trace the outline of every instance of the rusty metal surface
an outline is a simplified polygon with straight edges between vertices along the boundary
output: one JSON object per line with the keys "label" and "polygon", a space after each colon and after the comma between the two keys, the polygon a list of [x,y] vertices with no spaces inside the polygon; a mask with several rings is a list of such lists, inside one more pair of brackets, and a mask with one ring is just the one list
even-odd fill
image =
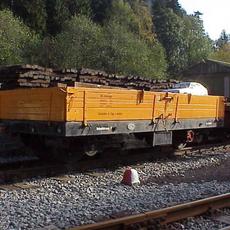
{"label": "rusty metal surface", "polygon": [[180,204],[172,207],[166,208],[159,210],[147,212],[141,214],[124,217],[117,219],[108,220],[103,222],[72,228],[70,230],[96,230],[103,229],[103,230],[118,229],[116,230],[124,229],[133,224],[143,223],[144,222],[153,220],[157,220],[160,225],[165,225],[165,224],[184,219],[184,218],[191,217],[202,214],[206,212],[211,210],[218,209],[226,207],[230,207],[230,193],[225,194],[200,200],[191,202],[184,204]]}

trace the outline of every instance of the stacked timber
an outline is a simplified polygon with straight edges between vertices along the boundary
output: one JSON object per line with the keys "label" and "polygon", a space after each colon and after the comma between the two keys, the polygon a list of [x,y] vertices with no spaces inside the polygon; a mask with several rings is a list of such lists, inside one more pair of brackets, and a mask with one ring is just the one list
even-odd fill
{"label": "stacked timber", "polygon": [[153,91],[159,90],[159,91],[163,89],[172,88],[174,84],[179,82],[176,80],[158,80],[149,78],[145,78],[138,76],[121,76],[113,74],[107,74],[106,72],[102,71],[93,70],[87,69],[83,69],[79,70],[79,82],[86,83],[102,85],[109,86],[120,87],[132,89],[155,90]]}
{"label": "stacked timber", "polygon": [[172,80],[158,80],[145,78],[138,76],[120,76],[113,74],[108,74],[103,71],[83,68],[79,70],[75,69],[57,69],[45,68],[40,66],[34,65],[14,65],[12,66],[6,66],[0,67],[0,85],[1,89],[29,88],[36,88],[40,87],[44,88],[56,86],[74,86],[76,82],[94,84],[100,85],[127,88],[132,89],[155,90],[153,91],[171,88],[173,84],[178,81]]}
{"label": "stacked timber", "polygon": [[45,68],[40,66],[34,65],[30,65],[20,65],[8,66],[0,67],[0,81],[1,89],[24,88],[45,88],[55,86],[59,84],[63,84],[71,86],[74,86],[74,82],[78,80],[78,70],[71,70],[70,74],[68,70],[54,70],[50,68]]}
{"label": "stacked timber", "polygon": [[51,80],[53,76],[53,70],[51,69],[45,68],[35,65],[15,65],[11,66],[5,66],[0,68],[0,80],[1,88],[4,89],[8,89],[26,87],[48,87],[50,84]]}

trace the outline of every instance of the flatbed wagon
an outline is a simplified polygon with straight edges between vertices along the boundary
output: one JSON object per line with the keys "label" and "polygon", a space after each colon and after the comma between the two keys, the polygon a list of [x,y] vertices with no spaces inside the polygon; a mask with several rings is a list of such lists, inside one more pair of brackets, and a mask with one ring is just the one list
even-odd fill
{"label": "flatbed wagon", "polygon": [[78,140],[82,143],[86,142],[88,146],[94,146],[98,139],[103,139],[103,137],[115,139],[119,136],[123,137],[122,141],[119,141],[120,144],[134,138],[139,146],[137,139],[143,141],[144,138],[147,143],[153,146],[158,145],[168,145],[173,143],[173,136],[183,136],[186,140],[189,131],[190,138],[194,138],[197,130],[204,130],[205,132],[214,128],[224,128],[225,102],[223,96],[198,96],[187,94],[176,94],[164,92],[154,92],[138,90],[133,90],[117,88],[65,87],[54,87],[52,88],[18,89],[0,91],[0,114],[1,126],[5,127],[11,133],[24,134],[32,136],[53,138],[60,137],[59,139],[70,141]]}

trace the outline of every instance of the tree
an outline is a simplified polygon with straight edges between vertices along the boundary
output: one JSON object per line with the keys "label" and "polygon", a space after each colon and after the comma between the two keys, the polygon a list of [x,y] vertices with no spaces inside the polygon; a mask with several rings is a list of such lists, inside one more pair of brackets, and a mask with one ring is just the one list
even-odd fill
{"label": "tree", "polygon": [[144,1],[140,0],[135,0],[137,1],[131,1],[131,6],[135,15],[136,15],[138,22],[139,32],[139,36],[147,41],[151,44],[154,45],[158,42],[156,38],[156,35],[153,30],[153,22],[151,13],[151,9]]}
{"label": "tree", "polygon": [[181,16],[181,17],[186,14],[184,10],[182,8],[178,1],[179,0],[166,0],[165,6],[168,8],[173,10],[173,12],[179,16]]}
{"label": "tree", "polygon": [[104,48],[102,60],[105,60],[104,65],[109,71],[124,74],[130,74],[146,76],[150,77],[161,78],[165,76],[166,64],[164,49],[154,36],[153,29],[153,25],[150,10],[144,2],[140,0],[125,1],[123,0],[118,0],[113,2],[112,6],[108,14],[107,23],[105,23],[105,28],[104,33],[106,37],[105,40],[107,42]]}
{"label": "tree", "polygon": [[23,22],[13,16],[12,12],[6,10],[2,10],[4,11],[0,11],[0,51],[1,49],[0,56],[0,65],[14,64],[23,63],[32,61],[32,57],[30,55],[30,50],[37,45],[39,41],[38,37],[31,32],[28,27],[23,24]]}
{"label": "tree", "polygon": [[[55,35],[61,31],[63,23],[67,20],[69,20],[72,16],[81,14],[90,17],[94,15],[91,8],[93,4],[93,0],[65,0],[67,1],[59,0],[36,0],[32,1],[28,0],[19,0],[15,1],[1,0],[0,5],[0,9],[9,9],[17,16],[23,19],[24,22],[31,28],[37,32],[43,35],[52,34],[50,35]],[[98,9],[94,6],[96,12]],[[97,12],[98,15],[101,12]],[[106,2],[102,5],[104,6]]]}
{"label": "tree", "polygon": [[154,8],[155,9],[160,7],[163,8],[167,8],[172,10],[173,12],[174,13],[181,17],[185,14],[186,14],[185,10],[182,8],[178,1],[179,0],[152,0],[152,5]]}
{"label": "tree", "polygon": [[46,0],[46,10],[48,17],[46,22],[47,26],[47,30],[48,34],[55,35],[61,32],[62,28],[64,22],[68,20],[71,16],[67,7],[64,0]]}
{"label": "tree", "polygon": [[52,66],[59,67],[79,68],[83,67],[96,68],[100,68],[100,53],[101,43],[103,43],[102,31],[100,26],[95,24],[91,20],[84,16],[75,16],[69,21],[65,22],[63,28],[62,32],[55,37],[52,45],[53,49],[50,54],[50,60],[52,60]]}
{"label": "tree", "polygon": [[[59,0],[46,0],[46,7],[47,13],[49,16],[47,19],[47,26],[48,34],[55,35],[56,35],[61,32],[63,26],[65,22],[66,21],[70,20],[72,16],[81,15],[83,15],[89,18],[94,18],[100,12],[106,10],[103,8],[98,11],[97,6],[101,1],[97,1],[97,5],[93,4],[94,0],[65,0],[67,1]],[[96,13],[92,11],[95,9]],[[103,6],[104,8],[105,6],[105,2]]]}
{"label": "tree", "polygon": [[189,66],[202,60],[202,59],[206,59],[208,56],[212,51],[212,41],[204,31],[203,22],[200,18],[200,13],[195,12],[195,14],[193,15],[188,15],[184,16],[185,28],[184,34],[184,38],[187,43],[186,45],[187,49],[188,59],[188,64]]}
{"label": "tree", "polygon": [[38,33],[43,34],[46,32],[46,17],[47,19],[45,0],[35,0],[31,2],[30,0],[19,0],[15,1],[8,1],[10,2],[9,7],[11,9],[15,16],[19,17],[23,20],[25,24]]}
{"label": "tree", "polygon": [[1,0],[0,3],[0,10],[8,9],[9,10],[11,8],[12,2],[8,0]]}
{"label": "tree", "polygon": [[116,0],[118,1],[114,1],[111,8],[108,13],[107,22],[107,24],[112,22],[116,24],[118,24],[124,27],[128,30],[136,34],[139,34],[139,24],[138,18],[135,14],[129,3],[125,2],[122,0]]}
{"label": "tree", "polygon": [[93,0],[66,0],[65,3],[71,15],[71,16],[78,15],[84,15],[90,18],[92,16],[91,1]]}
{"label": "tree", "polygon": [[[108,22],[104,27],[92,22],[90,19],[84,16],[74,16],[71,20],[65,23],[64,30],[55,37],[53,41],[47,40],[43,42],[43,49],[40,49],[41,56],[40,61],[50,62],[51,66],[56,67],[72,67],[79,68],[84,67],[102,69],[111,73],[130,74],[160,78],[164,76],[166,68],[166,64],[164,56],[164,51],[160,44],[150,45],[144,40],[140,38],[123,26],[113,21]],[[49,54],[49,59],[45,58],[48,52]]]}
{"label": "tree", "polygon": [[50,36],[46,36],[36,44],[37,45],[32,48],[34,49],[30,49],[31,53],[31,54],[27,56],[31,57],[31,63],[35,63],[45,67],[52,67],[54,62],[53,58],[54,52],[54,38]]}
{"label": "tree", "polygon": [[91,0],[92,17],[92,20],[99,23],[103,23],[107,16],[107,13],[108,11],[111,7],[113,0]]}
{"label": "tree", "polygon": [[102,65],[110,72],[122,74],[127,74],[138,75],[148,77],[159,78],[163,78],[165,75],[166,66],[166,62],[164,57],[164,53],[163,49],[160,44],[155,44],[155,46],[149,46],[147,42],[139,38],[129,31],[124,27],[114,22],[109,22],[105,29],[105,38],[102,56],[101,59],[103,61]]}
{"label": "tree", "polygon": [[168,70],[170,74],[175,75],[182,70],[187,66],[188,55],[186,52],[186,43],[184,38],[184,34],[185,26],[183,20],[178,16],[170,9],[159,6],[159,7],[154,9],[155,15],[154,21],[155,29],[156,32],[159,40],[165,49],[166,50],[167,60],[169,64],[169,66]]}
{"label": "tree", "polygon": [[216,42],[216,47],[217,49],[221,48],[230,42],[230,35],[226,33],[225,29],[224,31],[223,29],[220,35],[220,36]]}
{"label": "tree", "polygon": [[221,48],[217,50],[213,53],[210,56],[211,59],[222,61],[230,63],[230,43],[225,43],[227,44],[224,44]]}
{"label": "tree", "polygon": [[155,28],[156,33],[159,40],[165,49],[169,66],[168,71],[170,75],[176,75],[192,64],[200,61],[208,56],[211,51],[212,45],[211,39],[206,35],[203,27],[203,23],[200,17],[200,12],[197,12],[193,15],[187,15],[185,11],[181,8],[177,0],[155,0],[153,6],[153,20]]}

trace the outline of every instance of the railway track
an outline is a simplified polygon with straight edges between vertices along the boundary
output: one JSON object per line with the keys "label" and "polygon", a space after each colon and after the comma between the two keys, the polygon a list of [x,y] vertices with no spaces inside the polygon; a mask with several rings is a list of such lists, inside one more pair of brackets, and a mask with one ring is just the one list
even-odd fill
{"label": "railway track", "polygon": [[153,211],[146,212],[141,214],[128,216],[116,219],[113,219],[102,222],[82,226],[69,229],[71,230],[101,230],[101,229],[105,230],[109,230],[138,229],[141,225],[142,229],[147,229],[147,227],[152,227],[152,229],[160,229],[167,224],[182,220],[186,218],[191,217],[197,216],[205,213],[223,208],[230,208],[230,193],[212,197],[183,204],[180,204],[175,206]]}
{"label": "railway track", "polygon": [[200,145],[202,146],[196,146],[186,147],[180,150],[175,150],[174,154],[179,156],[180,155],[191,155],[199,153],[200,154],[210,153],[212,151],[220,150],[225,152],[230,150],[230,142],[228,141],[226,141],[226,142],[210,144]]}
{"label": "railway track", "polygon": [[[207,154],[216,154],[212,151],[217,151],[226,152],[230,151],[230,142],[222,143],[211,144],[200,146],[196,146],[185,148],[181,150],[172,151],[172,149],[163,149],[159,152],[158,150],[145,149],[137,150],[133,153],[128,153],[115,156],[109,153],[97,158],[87,159],[80,161],[76,161],[71,159],[71,161],[66,163],[58,162],[50,162],[44,163],[44,161],[36,160],[25,162],[26,163],[21,162],[17,164],[17,162],[10,164],[6,164],[0,165],[0,184],[17,182],[25,179],[29,179],[35,177],[44,177],[57,176],[69,173],[80,172],[84,172],[88,170],[92,170],[96,168],[115,168],[121,165],[134,165],[137,163],[147,161],[153,161],[157,159],[164,159],[170,157],[178,157],[186,155]],[[108,161],[108,158],[113,160]],[[140,151],[142,152],[140,155]]]}
{"label": "railway track", "polygon": [[[101,168],[96,164],[101,162],[101,159],[92,159],[91,163],[91,167],[95,169],[78,173],[79,167],[84,164],[89,168],[89,161],[76,164],[69,164],[68,169],[66,164],[58,164],[56,169],[43,164],[46,169],[45,178],[41,179],[39,170],[37,173],[39,177],[19,182],[0,185],[1,195],[1,202],[3,207],[0,228],[5,230],[13,220],[14,226],[20,227],[24,229],[30,228],[35,229],[52,225],[57,227],[57,229],[64,229],[82,225],[87,223],[98,222],[104,220],[109,217],[113,219],[119,217],[153,210],[197,199],[201,199],[218,194],[229,192],[229,178],[228,171],[230,164],[230,155],[226,153],[222,155],[222,151],[215,151],[207,155],[203,156],[198,153],[194,156],[179,156],[172,159],[166,158],[155,158],[149,156],[150,161],[140,161],[136,164],[130,165],[131,163],[126,155],[121,161],[122,163],[125,158],[127,162],[117,167],[112,158],[105,158],[111,161],[107,167],[114,167],[112,168]],[[209,213],[195,218],[188,218],[183,221],[175,222],[166,226],[170,229],[182,229],[174,226],[185,226],[185,228],[194,224],[202,227],[194,229],[201,229],[207,225],[212,227],[206,229],[218,229],[227,226],[222,222],[212,221],[212,217]],[[120,183],[126,164],[136,169],[140,176],[141,184],[133,188]],[[222,209],[220,215],[229,215],[229,209]],[[190,178],[190,172],[194,171],[194,175],[199,174],[201,178]],[[141,224],[134,224],[134,229],[140,229]],[[153,221],[147,221],[147,224],[151,222],[153,227],[158,225]],[[68,174],[71,167],[77,172]],[[175,176],[176,179],[167,178],[167,175]],[[58,172],[64,175],[54,175],[54,171]],[[205,222],[206,218],[210,218],[209,223]],[[226,178],[222,178],[222,175],[226,172]],[[216,168],[223,168],[217,173]],[[32,170],[31,175],[35,174],[35,170]],[[185,177],[182,182],[181,177]],[[16,214],[15,209],[19,211]]]}

